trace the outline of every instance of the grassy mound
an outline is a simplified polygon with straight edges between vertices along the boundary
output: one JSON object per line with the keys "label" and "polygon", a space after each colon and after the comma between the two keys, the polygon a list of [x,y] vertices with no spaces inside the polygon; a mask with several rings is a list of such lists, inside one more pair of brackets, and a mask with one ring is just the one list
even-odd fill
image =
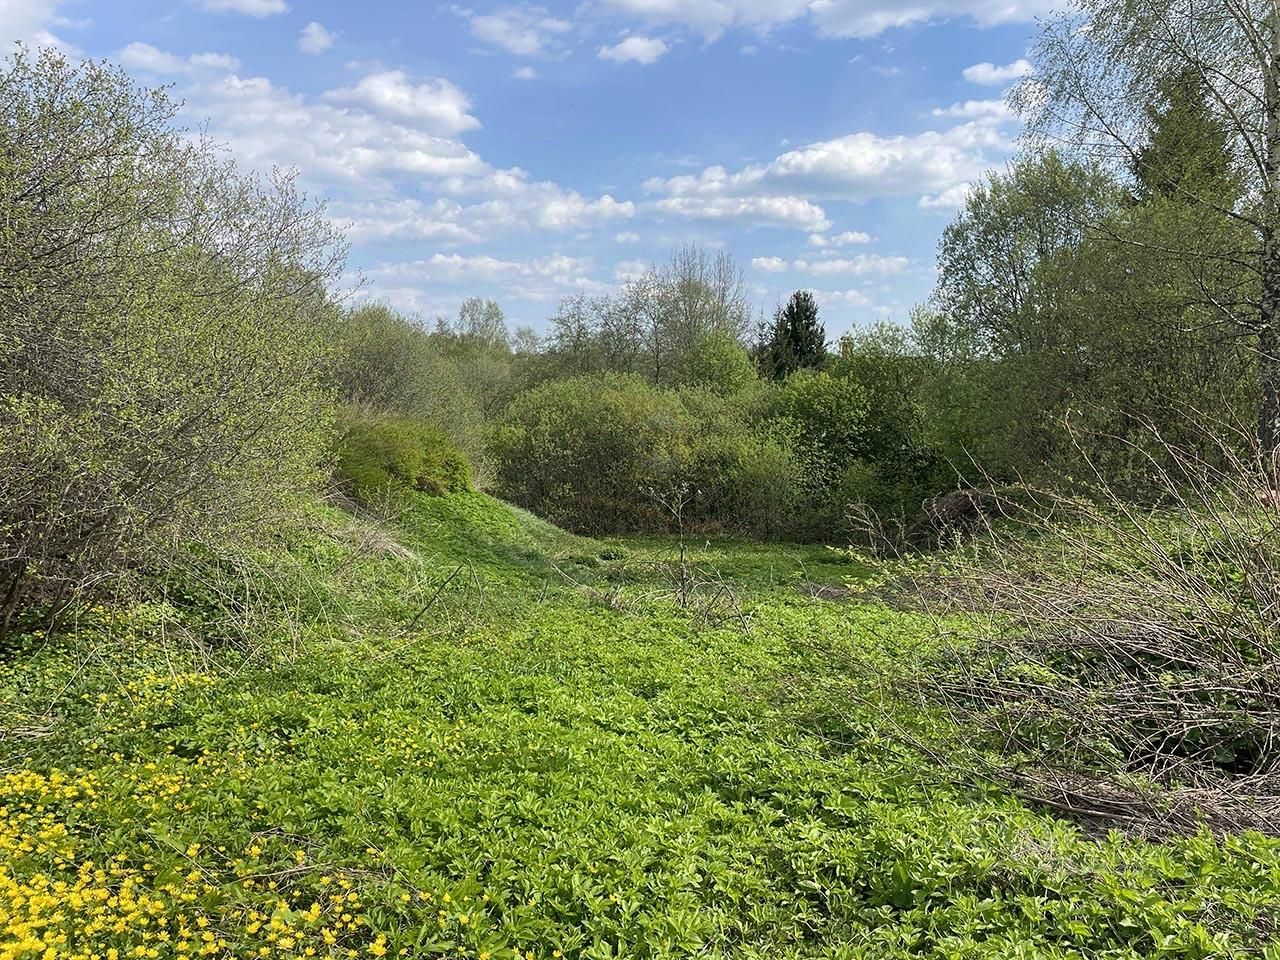
{"label": "grassy mound", "polygon": [[150,957],[445,956],[508,960],[563,957],[1110,957],[1265,955],[1280,909],[1280,845],[1255,837],[1181,839],[1159,847],[1118,836],[1095,840],[997,793],[965,791],[939,781],[928,758],[902,747],[887,718],[830,671],[831,652],[904,659],[921,640],[920,624],[882,607],[815,598],[810,585],[838,586],[855,568],[823,549],[695,544],[693,555],[733,586],[745,622],[711,627],[674,603],[663,575],[670,542],[576,538],[478,493],[414,496],[395,525],[376,525],[324,506],[250,555],[198,557],[131,607],[88,611],[68,636],[21,635],[0,657],[0,957]]}

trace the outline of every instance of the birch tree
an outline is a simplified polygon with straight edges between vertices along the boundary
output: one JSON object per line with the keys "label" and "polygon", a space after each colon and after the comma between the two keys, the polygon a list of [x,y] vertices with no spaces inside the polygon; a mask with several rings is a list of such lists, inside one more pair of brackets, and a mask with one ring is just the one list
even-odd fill
{"label": "birch tree", "polygon": [[[1239,197],[1224,196],[1198,178],[1170,184],[1181,200],[1195,207],[1203,221],[1236,225],[1238,230],[1214,230],[1214,237],[1235,239],[1208,247],[1188,231],[1185,242],[1171,243],[1167,237],[1150,241],[1160,247],[1152,252],[1194,267],[1215,261],[1237,268],[1248,278],[1244,285],[1225,291],[1208,283],[1201,284],[1201,296],[1224,326],[1251,338],[1256,347],[1259,387],[1257,434],[1262,455],[1273,463],[1280,445],[1280,116],[1280,0],[1076,0],[1071,10],[1047,20],[1034,55],[1037,71],[1016,89],[1011,99],[1028,124],[1028,136],[1032,143],[1069,145],[1087,159],[1128,175],[1141,168],[1151,107],[1167,97],[1170,76],[1192,76],[1202,85],[1209,108],[1222,129],[1232,171],[1243,187]],[[1126,243],[1144,244],[1141,237],[1128,237]]]}

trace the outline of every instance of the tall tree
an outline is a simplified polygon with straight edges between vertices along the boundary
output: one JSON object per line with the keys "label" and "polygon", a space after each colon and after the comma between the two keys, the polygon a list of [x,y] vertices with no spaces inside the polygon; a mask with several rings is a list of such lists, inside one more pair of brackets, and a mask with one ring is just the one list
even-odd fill
{"label": "tall tree", "polygon": [[[1174,83],[1178,98],[1152,110],[1140,169],[1108,171],[1052,151],[1028,153],[975,187],[942,239],[935,304],[921,344],[940,372],[924,389],[936,398],[930,430],[944,429],[954,460],[974,460],[988,474],[1056,479],[1079,475],[1085,466],[1105,469],[1113,482],[1131,483],[1130,493],[1145,493],[1147,459],[1164,456],[1148,427],[1155,424],[1162,438],[1210,456],[1216,447],[1199,414],[1230,422],[1245,421],[1257,411],[1250,401],[1248,362],[1237,328],[1219,322],[1220,305],[1232,302],[1248,275],[1220,255],[1239,246],[1238,227],[1183,192],[1190,185],[1221,200],[1228,190],[1221,153],[1194,106],[1195,87]],[[1184,120],[1194,135],[1182,136]]]}
{"label": "tall tree", "polygon": [[766,375],[781,381],[797,370],[819,368],[827,361],[827,351],[825,329],[820,319],[818,306],[811,292],[806,290],[796,290],[785,305],[779,305],[775,312],[773,321],[757,351],[758,360]]}
{"label": "tall tree", "polygon": [[971,347],[978,353],[998,360],[1039,350],[1048,331],[1043,318],[1059,312],[1058,290],[1042,282],[1043,265],[1060,252],[1081,243],[1088,225],[1108,218],[1115,209],[1116,191],[1111,178],[1086,164],[1072,162],[1055,150],[1025,155],[1014,161],[1005,172],[993,173],[973,188],[957,218],[945,229],[939,249],[935,302],[940,313],[965,330]]}
{"label": "tall tree", "polygon": [[1054,150],[1023,156],[974,187],[956,219],[945,229],[939,250],[935,310],[922,344],[938,368],[938,381],[927,385],[927,392],[942,394],[938,419],[929,429],[945,433],[956,446],[947,452],[961,465],[971,460],[994,475],[1015,476],[1041,470],[1055,459],[1063,441],[1060,416],[1082,390],[1086,363],[1100,355],[1091,326],[1097,311],[1077,307],[1082,294],[1092,288],[1071,254],[1086,240],[1088,222],[1102,220],[1116,212],[1121,194],[1110,177],[1082,163],[1073,163]]}
{"label": "tall tree", "polygon": [[635,282],[650,301],[637,307],[638,314],[646,319],[654,359],[653,380],[659,383],[671,383],[680,380],[685,359],[697,351],[709,336],[722,335],[741,342],[750,324],[751,314],[744,274],[727,252],[721,250],[713,256],[696,246],[687,245],[675,251],[668,262],[650,271],[648,277]]}
{"label": "tall tree", "polygon": [[637,373],[656,384],[669,385],[683,381],[689,359],[697,356],[709,339],[741,343],[750,320],[751,309],[742,272],[726,252],[711,255],[692,245],[676,250],[666,264],[652,266],[627,281],[616,295],[588,298],[580,296],[565,299],[553,321],[550,349],[553,358],[577,372],[598,371]]}
{"label": "tall tree", "polygon": [[[1256,345],[1259,392],[1257,435],[1263,455],[1272,459],[1280,446],[1280,0],[1075,0],[1070,9],[1046,22],[1035,54],[1037,73],[1016,90],[1012,101],[1028,121],[1031,138],[1072,144],[1090,159],[1138,174],[1161,188],[1181,194],[1207,212],[1242,226],[1233,244],[1217,249],[1212,255],[1251,273],[1250,282],[1223,300],[1214,289],[1202,290],[1202,302],[1216,313],[1217,321],[1248,334]],[[1197,82],[1204,93],[1208,113],[1224,133],[1225,156],[1244,190],[1240,200],[1215,194],[1222,181],[1214,177],[1172,178],[1150,162],[1171,152],[1149,138],[1153,102],[1173,109],[1169,77]],[[1202,239],[1183,231],[1182,241],[1158,240],[1162,257],[1194,264],[1206,257]]]}
{"label": "tall tree", "polygon": [[461,303],[455,327],[457,335],[476,344],[502,350],[508,349],[510,336],[504,313],[498,303],[490,299],[471,297]]}
{"label": "tall tree", "polygon": [[1210,108],[1211,92],[1197,70],[1186,66],[1161,80],[1160,98],[1147,107],[1148,129],[1145,142],[1135,152],[1132,165],[1138,202],[1148,204],[1164,200],[1233,210],[1243,195],[1243,185],[1232,161],[1230,138],[1227,128]]}

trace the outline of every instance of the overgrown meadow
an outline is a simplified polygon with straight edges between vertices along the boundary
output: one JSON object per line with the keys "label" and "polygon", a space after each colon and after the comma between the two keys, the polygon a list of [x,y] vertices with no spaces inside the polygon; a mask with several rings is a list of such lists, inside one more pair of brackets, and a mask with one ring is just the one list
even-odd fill
{"label": "overgrown meadow", "polygon": [[[19,47],[0,63],[0,960],[727,958],[1280,958],[1280,57],[1276,3],[1070,0],[1045,23],[1007,98],[1027,134],[1008,169],[977,178],[941,239],[935,293],[909,317],[829,341],[814,291],[796,289],[766,322],[730,252],[682,243],[665,262],[561,303],[539,331],[511,328],[496,301],[467,298],[452,319],[408,316],[347,288],[346,240],[298,172],[241,172],[220,145],[180,126],[179,104],[108,63]],[[699,183],[715,192],[752,174]]]}
{"label": "overgrown meadow", "polygon": [[[893,612],[860,590],[877,572],[830,548],[694,543],[689,560],[732,585],[738,606],[730,619],[676,604],[664,573],[675,545],[667,539],[597,541],[570,536],[481,494],[412,495],[395,522],[362,519],[333,507],[317,507],[251,559],[202,558],[145,601],[86,610],[64,636],[23,633],[4,648],[0,826],[0,957],[398,957],[1152,957],[1269,956],[1280,897],[1280,843],[1250,834],[1219,841],[1207,834],[1158,843],[1084,831],[1029,809],[997,789],[953,785],[917,743],[939,721],[857,686],[913,660],[932,635],[914,615]],[[207,643],[251,596],[280,603],[273,616],[255,617],[251,634]]]}

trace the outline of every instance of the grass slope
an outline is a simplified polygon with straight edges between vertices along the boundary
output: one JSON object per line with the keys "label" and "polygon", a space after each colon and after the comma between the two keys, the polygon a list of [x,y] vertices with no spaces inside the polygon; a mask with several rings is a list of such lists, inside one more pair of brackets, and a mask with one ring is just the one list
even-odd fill
{"label": "grass slope", "polygon": [[413,499],[395,523],[377,525],[326,507],[251,556],[215,556],[147,578],[149,596],[125,609],[96,608],[58,639],[27,633],[0,656],[0,958],[393,956],[520,957],[1139,957],[1280,956],[1271,941],[1280,900],[1280,847],[1257,837],[1188,839],[1158,846],[1112,836],[1096,841],[998,795],[937,783],[927,763],[887,735],[886,717],[854,701],[831,653],[907,659],[924,634],[910,618],[876,606],[814,599],[810,587],[869,572],[830,550],[717,542],[696,545],[698,559],[721,570],[750,620],[711,627],[665,600],[659,564],[671,549],[665,540],[585,541],[476,493]]}

